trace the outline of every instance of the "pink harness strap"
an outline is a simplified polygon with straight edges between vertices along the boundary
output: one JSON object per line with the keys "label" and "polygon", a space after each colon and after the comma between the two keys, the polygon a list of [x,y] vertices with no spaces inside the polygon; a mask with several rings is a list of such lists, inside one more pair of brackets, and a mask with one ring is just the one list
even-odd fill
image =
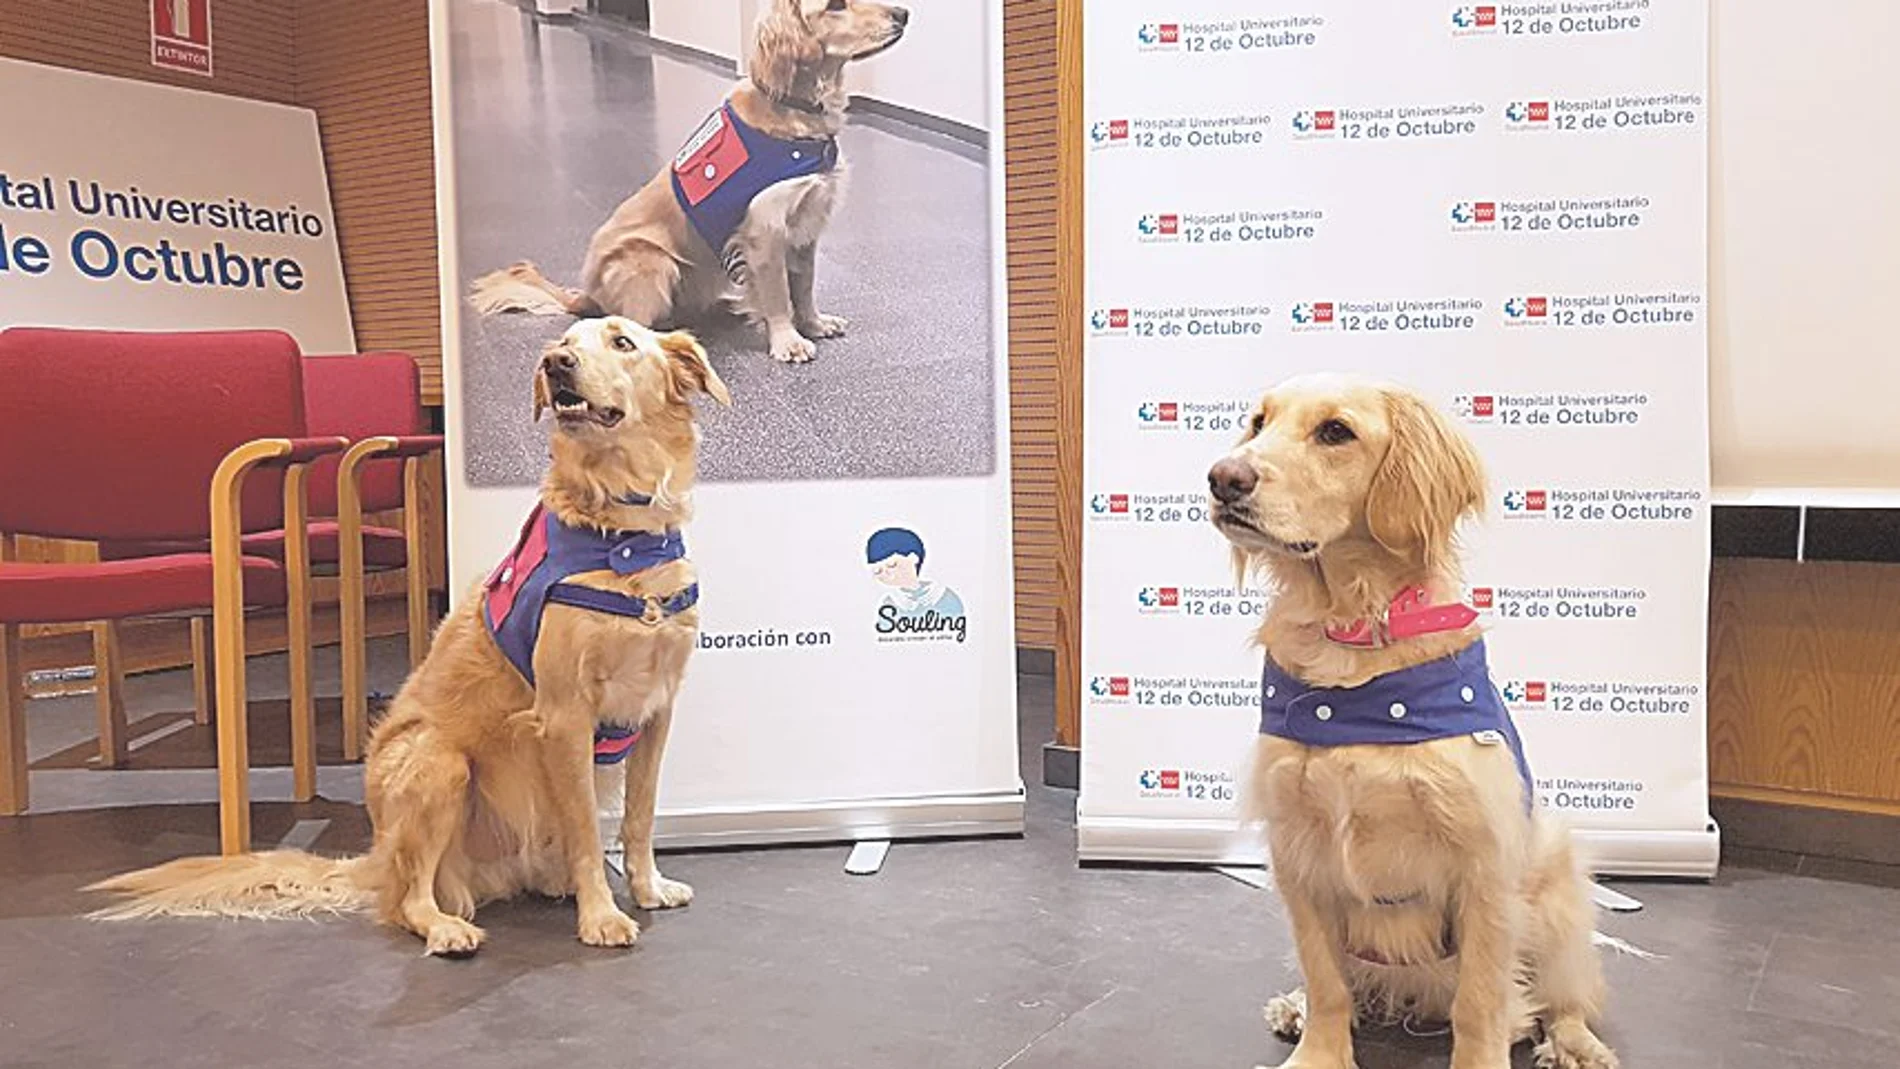
{"label": "pink harness strap", "polygon": [[1328,627],[1325,633],[1330,640],[1344,645],[1362,648],[1379,648],[1391,642],[1427,634],[1462,630],[1477,619],[1477,611],[1461,603],[1434,605],[1429,603],[1427,592],[1423,586],[1414,585],[1401,591],[1391,600],[1384,621],[1360,620],[1346,627]]}

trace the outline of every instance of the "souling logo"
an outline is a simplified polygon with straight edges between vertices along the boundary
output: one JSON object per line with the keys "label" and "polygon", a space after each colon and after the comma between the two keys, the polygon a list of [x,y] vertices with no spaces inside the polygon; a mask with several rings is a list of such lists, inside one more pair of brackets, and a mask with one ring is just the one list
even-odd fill
{"label": "souling logo", "polygon": [[1508,327],[1541,326],[1557,329],[1637,328],[1688,325],[1697,322],[1704,301],[1699,294],[1677,291],[1584,294],[1519,295],[1506,298],[1501,305],[1504,325]]}
{"label": "souling logo", "polygon": [[1302,322],[1295,306],[1294,331],[1337,328],[1346,332],[1418,333],[1474,330],[1478,323],[1478,315],[1484,308],[1484,302],[1477,299],[1447,297],[1443,298],[1382,300],[1354,300],[1313,303],[1310,322]]}
{"label": "souling logo", "polygon": [[1345,141],[1413,140],[1474,135],[1479,132],[1481,119],[1488,110],[1484,104],[1476,102],[1456,102],[1442,104],[1355,108],[1318,109],[1296,112],[1291,125],[1294,140],[1320,140],[1334,138]]}
{"label": "souling logo", "polygon": [[1155,768],[1141,770],[1135,779],[1141,798],[1183,798],[1188,800],[1221,803],[1233,802],[1235,795],[1234,777],[1231,771],[1218,771]]}
{"label": "souling logo", "polygon": [[876,611],[874,630],[878,642],[952,641],[961,644],[967,639],[968,617],[959,595],[949,587],[921,576],[926,555],[923,540],[912,530],[890,526],[873,533],[866,543],[866,562],[876,582],[887,589]]}
{"label": "souling logo", "polygon": [[1329,301],[1297,302],[1292,308],[1289,316],[1294,333],[1329,330],[1335,329],[1337,325],[1337,312],[1335,302]]}
{"label": "souling logo", "polygon": [[1089,323],[1091,334],[1097,336],[1127,336],[1139,339],[1191,337],[1260,336],[1265,334],[1272,309],[1264,305],[1138,307],[1134,306],[1102,305],[1090,312]]}
{"label": "souling logo", "polygon": [[1218,212],[1148,214],[1139,217],[1136,224],[1137,240],[1143,243],[1179,243],[1202,245],[1254,245],[1313,240],[1324,217],[1323,210],[1291,208],[1273,211],[1238,210]]}
{"label": "souling logo", "polygon": [[1641,422],[1650,402],[1648,394],[1603,392],[1599,393],[1508,394],[1470,393],[1454,396],[1451,407],[1454,414],[1469,424],[1519,428],[1578,427],[1589,429],[1634,426]]}
{"label": "souling logo", "polygon": [[1645,25],[1642,13],[1650,8],[1650,0],[1562,0],[1558,1],[1491,5],[1462,5],[1454,8],[1451,17],[1453,37],[1465,37],[1501,33],[1505,36],[1562,36],[1637,31]]}
{"label": "souling logo", "polygon": [[1450,228],[1453,233],[1515,233],[1542,235],[1628,230],[1635,230],[1645,225],[1652,204],[1649,198],[1641,196],[1516,200],[1471,200],[1454,202],[1449,212]]}
{"label": "souling logo", "polygon": [[1283,17],[1226,19],[1181,23],[1142,23],[1136,31],[1137,50],[1143,52],[1179,51],[1207,56],[1312,47],[1317,45],[1326,20],[1319,15],[1292,15]]}
{"label": "souling logo", "polygon": [[1689,522],[1695,518],[1705,495],[1700,491],[1689,489],[1656,489],[1602,488],[1598,489],[1512,488],[1504,491],[1500,499],[1505,519],[1579,523],[1622,523]]}
{"label": "souling logo", "polygon": [[1135,591],[1134,600],[1137,613],[1144,616],[1176,616],[1214,618],[1244,618],[1260,616],[1264,607],[1262,598],[1225,586],[1170,586],[1142,586]]}
{"label": "souling logo", "polygon": [[1705,99],[1698,93],[1662,93],[1643,95],[1618,94],[1599,97],[1558,99],[1554,98],[1520,99],[1509,102],[1503,110],[1506,131],[1548,131],[1556,133],[1580,133],[1693,127],[1700,122]]}
{"label": "souling logo", "polygon": [[1638,619],[1649,593],[1642,588],[1601,586],[1583,587],[1562,586],[1536,587],[1467,586],[1466,602],[1481,614],[1497,619],[1542,621],[1551,620],[1591,622],[1632,621]]}
{"label": "souling logo", "polygon": [[1567,680],[1532,676],[1505,680],[1499,684],[1499,693],[1513,710],[1559,714],[1671,717],[1692,715],[1701,699],[1701,685],[1690,682],[1641,682],[1622,680]]}
{"label": "souling logo", "polygon": [[1272,121],[1269,115],[1254,113],[1231,114],[1168,118],[1155,117],[1112,118],[1090,123],[1088,138],[1092,149],[1124,148],[1180,152],[1264,145]]}
{"label": "souling logo", "polygon": [[1092,493],[1088,500],[1088,512],[1090,520],[1100,522],[1124,522],[1145,525],[1188,523],[1199,524],[1209,520],[1205,494],[1172,493],[1168,494],[1148,494],[1116,492]]}
{"label": "souling logo", "polygon": [[1144,431],[1176,431],[1186,433],[1205,433],[1228,437],[1238,431],[1251,407],[1249,402],[1242,400],[1217,400],[1207,401],[1185,400],[1149,400],[1138,403],[1135,412],[1138,428]]}
{"label": "souling logo", "polygon": [[1257,678],[1180,676],[1164,677],[1133,675],[1102,674],[1089,677],[1088,699],[1095,704],[1126,704],[1141,707],[1170,708],[1257,708],[1259,701],[1259,682]]}

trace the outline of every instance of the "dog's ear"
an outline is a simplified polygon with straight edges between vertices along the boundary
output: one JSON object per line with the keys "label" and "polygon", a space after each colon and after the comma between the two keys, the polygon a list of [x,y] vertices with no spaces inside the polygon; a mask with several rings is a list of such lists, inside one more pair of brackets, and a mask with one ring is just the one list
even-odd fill
{"label": "dog's ear", "polygon": [[777,98],[806,98],[814,93],[816,85],[815,67],[823,58],[823,47],[805,21],[799,0],[776,0],[761,16],[756,28],[754,45],[746,75],[769,96]]}
{"label": "dog's ear", "polygon": [[667,357],[669,373],[677,395],[683,400],[695,392],[706,394],[722,405],[730,407],[731,401],[729,390],[713,367],[707,354],[695,337],[683,331],[675,331],[659,336],[658,342]]}
{"label": "dog's ear", "polygon": [[1459,521],[1483,512],[1486,495],[1485,477],[1481,461],[1468,440],[1425,400],[1405,390],[1388,389],[1384,394],[1391,439],[1387,454],[1372,480],[1367,499],[1367,518],[1372,536],[1382,546],[1395,553],[1420,556],[1429,568],[1449,562]]}
{"label": "dog's ear", "polygon": [[552,407],[544,376],[538,372],[533,375],[533,421],[538,423],[547,408]]}

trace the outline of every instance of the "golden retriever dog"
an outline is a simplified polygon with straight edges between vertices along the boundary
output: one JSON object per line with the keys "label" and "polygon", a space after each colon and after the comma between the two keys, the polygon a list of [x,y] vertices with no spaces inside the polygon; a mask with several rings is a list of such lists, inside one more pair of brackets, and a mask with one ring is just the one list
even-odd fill
{"label": "golden retriever dog", "polygon": [[557,286],[526,261],[475,281],[471,301],[482,314],[516,311],[539,314],[622,315],[646,324],[692,324],[722,301],[765,329],[773,358],[804,363],[816,354],[814,340],[843,336],[847,320],[819,312],[814,300],[816,249],[842,191],[844,169],[836,140],[845,123],[847,63],[881,53],[903,38],[910,15],[904,7],[867,0],[769,0],[759,19],[746,79],[738,84],[666,167],[622,204],[591,238],[579,288]]}
{"label": "golden retriever dog", "polygon": [[1243,440],[1209,471],[1213,523],[1231,543],[1239,570],[1267,578],[1273,594],[1257,636],[1265,652],[1262,729],[1248,786],[1248,817],[1265,822],[1274,876],[1290,920],[1305,990],[1274,999],[1266,1014],[1275,1031],[1298,1046],[1282,1069],[1351,1069],[1355,1022],[1449,1021],[1454,1069],[1506,1069],[1514,1042],[1537,1037],[1536,1061],[1563,1069],[1613,1069],[1618,1059],[1589,1029],[1605,997],[1587,881],[1565,829],[1536,809],[1517,734],[1489,676],[1475,613],[1463,606],[1455,537],[1460,521],[1482,513],[1487,492],[1480,460],[1464,436],[1425,401],[1404,389],[1338,376],[1294,378],[1268,391],[1251,411]]}
{"label": "golden retriever dog", "polygon": [[[693,891],[658,872],[652,849],[655,797],[674,704],[698,630],[696,578],[677,531],[690,519],[698,436],[692,399],[700,393],[729,404],[727,390],[693,337],[657,333],[621,317],[580,321],[547,348],[533,378],[534,416],[553,409],[552,464],[516,552],[439,627],[424,663],[413,672],[373,731],[365,765],[365,791],[375,836],[368,855],[332,860],[294,851],[180,860],[89,887],[125,897],[98,916],[113,918],[171,915],[278,916],[377,907],[382,920],[421,936],[430,954],[459,955],[475,952],[485,935],[472,921],[478,905],[528,892],[577,899],[580,941],[593,946],[630,946],[639,926],[617,906],[607,881],[598,829],[595,765],[602,744],[626,754],[624,844],[633,901],[646,910],[686,905]],[[533,575],[554,579],[538,600]]]}

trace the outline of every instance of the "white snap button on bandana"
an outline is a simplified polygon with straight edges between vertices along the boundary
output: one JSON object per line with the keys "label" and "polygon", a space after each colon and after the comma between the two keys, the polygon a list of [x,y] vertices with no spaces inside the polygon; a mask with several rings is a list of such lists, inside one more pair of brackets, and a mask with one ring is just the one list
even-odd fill
{"label": "white snap button on bandana", "polygon": [[802,160],[802,152],[798,150],[793,150],[790,157],[794,160]]}
{"label": "white snap button on bandana", "polygon": [[1277,689],[1274,685],[1268,685],[1265,690],[1265,696],[1270,699],[1275,697]]}
{"label": "white snap button on bandana", "polygon": [[1467,686],[1461,689],[1460,695],[1463,701],[1467,703],[1474,701],[1475,693],[1471,687]]}
{"label": "white snap button on bandana", "polygon": [[511,582],[513,574],[512,568],[505,568],[502,572],[500,578],[503,583]]}
{"label": "white snap button on bandana", "polygon": [[707,180],[711,180],[717,176],[717,170],[715,165],[711,164],[707,164],[704,169],[704,176]]}
{"label": "white snap button on bandana", "polygon": [[1333,714],[1332,708],[1328,705],[1321,704],[1315,710],[1315,715],[1319,720],[1324,721],[1330,720]]}
{"label": "white snap button on bandana", "polygon": [[1394,702],[1390,707],[1389,712],[1391,717],[1395,719],[1401,719],[1407,714],[1407,710],[1403,703]]}

